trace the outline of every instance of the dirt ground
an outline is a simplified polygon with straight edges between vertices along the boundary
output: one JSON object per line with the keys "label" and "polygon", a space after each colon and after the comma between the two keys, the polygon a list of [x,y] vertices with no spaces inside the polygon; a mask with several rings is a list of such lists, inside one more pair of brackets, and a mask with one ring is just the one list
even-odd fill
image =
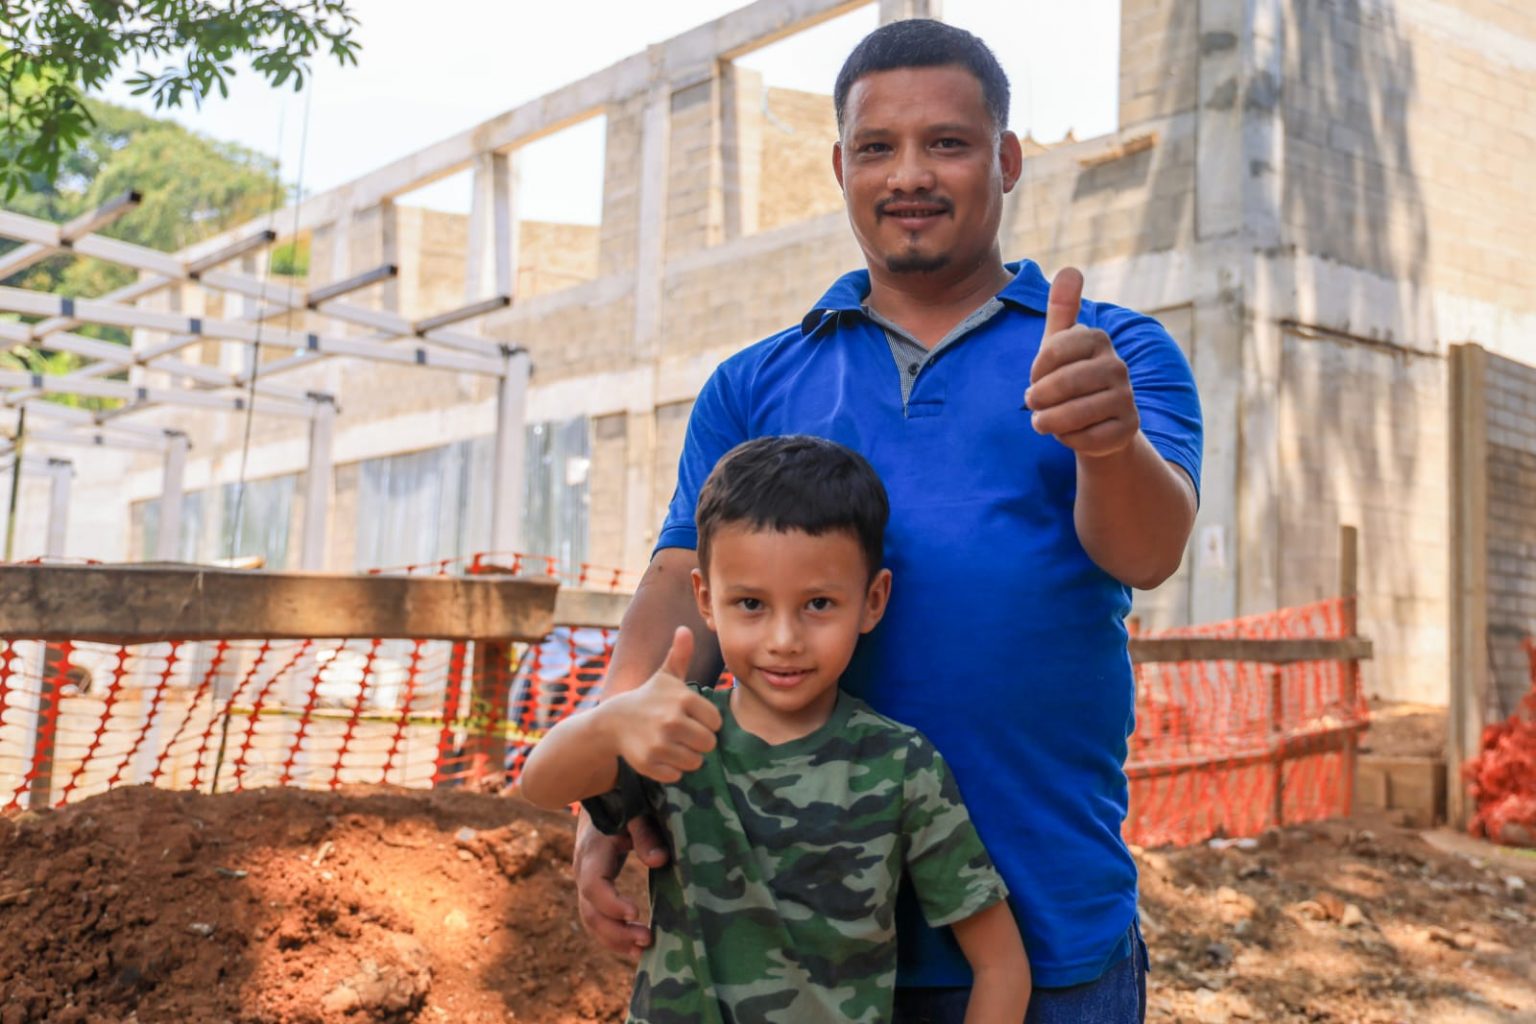
{"label": "dirt ground", "polygon": [[[593,946],[575,925],[569,869],[571,821],[528,809],[511,799],[468,793],[355,789],[331,795],[274,789],[217,797],[134,788],[118,790],[59,811],[0,818],[0,1024],[212,1022],[584,1022],[621,1020],[630,967]],[[1444,851],[1382,820],[1288,829],[1243,846],[1141,852],[1146,930],[1152,949],[1152,1021],[1536,1022],[1536,855],[1469,845],[1472,854]]]}

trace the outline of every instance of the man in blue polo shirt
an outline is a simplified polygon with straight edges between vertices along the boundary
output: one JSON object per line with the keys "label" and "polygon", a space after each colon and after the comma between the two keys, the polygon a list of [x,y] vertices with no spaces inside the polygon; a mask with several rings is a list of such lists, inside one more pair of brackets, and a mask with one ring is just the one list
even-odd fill
{"label": "man in blue polo shirt", "polygon": [[[713,678],[720,660],[694,610],[689,574],[697,566],[693,512],[699,488],[718,458],[740,441],[764,435],[809,432],[864,453],[886,482],[892,505],[885,560],[896,581],[885,620],[858,650],[842,684],[892,718],[921,727],[949,760],[984,842],[1008,882],[1037,983],[1028,1021],[1120,1024],[1144,1019],[1146,955],[1136,928],[1136,872],[1120,835],[1128,794],[1122,767],[1133,714],[1133,686],[1123,623],[1133,587],[1155,587],[1177,568],[1195,516],[1201,452],[1200,410],[1192,375],[1176,344],[1156,321],[1121,308],[1081,299],[1082,275],[1067,268],[1051,284],[1033,262],[1003,263],[997,236],[1004,196],[1018,181],[1023,155],[1007,125],[1008,83],[989,50],[973,35],[935,21],[915,20],[884,25],[857,46],[838,77],[834,98],[841,134],[832,161],[867,268],[840,278],[798,324],[726,360],[706,383],[693,410],[672,503],[652,560],[623,625],[606,684],[609,694],[637,686],[659,668],[677,624],[690,625],[697,640],[691,678]],[[902,923],[897,1021],[961,1021],[969,976],[953,939],[910,914]],[[616,951],[647,945],[649,933],[611,883],[628,849],[583,827],[575,860],[584,921],[593,934]],[[655,867],[667,857],[652,831],[631,837],[643,861]],[[685,771],[699,753],[680,740],[671,755]]]}

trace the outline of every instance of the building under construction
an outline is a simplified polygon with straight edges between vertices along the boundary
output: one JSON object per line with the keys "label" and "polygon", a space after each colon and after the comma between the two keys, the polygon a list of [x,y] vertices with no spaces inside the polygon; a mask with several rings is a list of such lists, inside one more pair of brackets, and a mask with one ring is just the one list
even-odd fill
{"label": "building under construction", "polygon": [[[0,307],[46,319],[3,326],[12,341],[56,347],[80,321],[110,322],[135,331],[129,382],[109,381],[111,352],[67,382],[5,379],[8,403],[30,411],[16,554],[145,561],[260,555],[270,567],[340,570],[420,563],[493,548],[547,554],[568,566],[643,567],[663,516],[693,396],[723,357],[799,319],[832,279],[860,262],[827,161],[836,130],[830,97],[772,87],[737,61],[753,51],[864,5],[856,0],[761,0],[275,215],[269,224],[311,240],[309,279],[291,283],[266,274],[269,223],[250,224],[176,254],[149,254],[92,234],[96,224],[48,225],[0,214],[0,232],[47,254],[65,245],[139,269],[141,282],[94,303],[4,292]],[[1122,0],[1118,129],[1104,136],[1029,147],[1022,179],[1004,208],[1003,255],[1085,270],[1089,295],[1157,315],[1186,350],[1200,384],[1207,424],[1201,513],[1183,568],[1159,590],[1136,596],[1145,627],[1223,620],[1334,595],[1340,525],[1360,528],[1360,631],[1375,641],[1367,692],[1464,708],[1467,737],[1491,714],[1508,713],[1527,680],[1519,637],[1536,631],[1536,296],[1523,274],[1535,256],[1536,10],[1496,0]],[[518,150],[583,120],[601,117],[605,141],[601,223],[592,227],[519,218]],[[467,217],[409,206],[412,190],[470,171],[475,202]],[[48,407],[42,387],[127,398],[125,409],[101,417]],[[938,0],[877,0],[880,19],[943,15]]]}

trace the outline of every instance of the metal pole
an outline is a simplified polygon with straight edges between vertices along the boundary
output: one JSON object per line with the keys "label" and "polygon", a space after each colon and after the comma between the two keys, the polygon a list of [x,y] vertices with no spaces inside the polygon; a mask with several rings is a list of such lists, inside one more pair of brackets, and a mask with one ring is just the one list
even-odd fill
{"label": "metal pole", "polygon": [[497,428],[494,447],[491,534],[491,550],[501,552],[517,550],[522,540],[523,497],[526,453],[525,428],[526,394],[531,364],[526,352],[519,351],[508,356],[504,375],[498,381],[497,404]]}
{"label": "metal pole", "polygon": [[13,462],[4,547],[4,561],[9,562],[13,560],[14,548],[14,539],[20,490],[24,448],[27,407],[22,405],[18,417],[17,427],[13,440]]}

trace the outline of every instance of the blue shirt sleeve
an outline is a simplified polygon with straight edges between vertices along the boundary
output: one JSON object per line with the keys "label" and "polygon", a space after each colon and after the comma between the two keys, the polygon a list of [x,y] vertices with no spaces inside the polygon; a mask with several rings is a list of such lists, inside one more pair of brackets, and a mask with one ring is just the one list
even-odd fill
{"label": "blue shirt sleeve", "polygon": [[677,482],[655,549],[672,548],[697,549],[695,514],[699,493],[704,482],[720,458],[738,444],[749,440],[745,418],[740,411],[743,405],[737,392],[739,370],[734,360],[729,360],[716,369],[702,389],[692,409],[679,464]]}
{"label": "blue shirt sleeve", "polygon": [[1194,485],[1197,499],[1200,493],[1203,447],[1203,426],[1201,409],[1193,373],[1179,346],[1163,326],[1153,318],[1116,306],[1096,303],[1095,325],[1106,332],[1127,366],[1143,433],[1163,457],[1186,471]]}

